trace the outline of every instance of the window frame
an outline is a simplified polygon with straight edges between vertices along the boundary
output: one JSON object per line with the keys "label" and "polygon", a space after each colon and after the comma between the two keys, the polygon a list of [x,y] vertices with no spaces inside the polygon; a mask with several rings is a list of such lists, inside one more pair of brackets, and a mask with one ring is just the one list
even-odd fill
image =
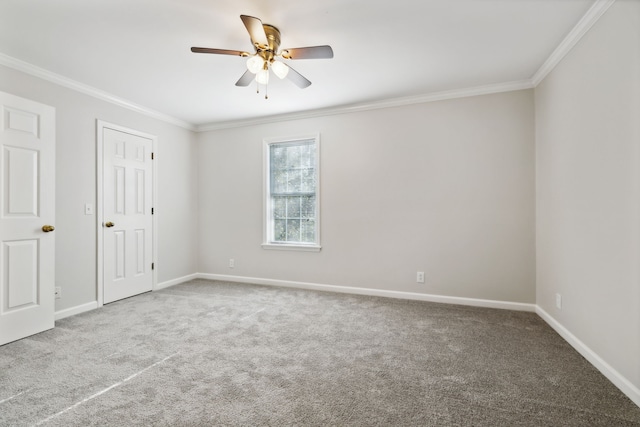
{"label": "window frame", "polygon": [[[272,137],[263,139],[263,242],[261,246],[264,249],[287,250],[306,251],[319,252],[321,248],[320,241],[320,137],[319,133],[288,137]],[[315,145],[315,166],[316,181],[315,190],[315,243],[291,242],[276,242],[273,235],[274,225],[273,210],[271,200],[271,165],[270,146],[277,144],[284,144],[313,140]]]}

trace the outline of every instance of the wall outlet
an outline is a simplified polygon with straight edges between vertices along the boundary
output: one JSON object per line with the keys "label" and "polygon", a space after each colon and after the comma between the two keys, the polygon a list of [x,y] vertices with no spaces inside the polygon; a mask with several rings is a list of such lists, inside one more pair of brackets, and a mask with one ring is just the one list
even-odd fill
{"label": "wall outlet", "polygon": [[235,266],[235,260],[233,259],[229,259],[229,268],[234,268]]}
{"label": "wall outlet", "polygon": [[425,283],[425,276],[424,272],[417,272],[416,281],[418,283]]}
{"label": "wall outlet", "polygon": [[61,287],[55,287],[55,299],[60,299],[61,297]]}
{"label": "wall outlet", "polygon": [[556,306],[558,309],[562,309],[562,298],[561,294],[557,293],[556,294]]}

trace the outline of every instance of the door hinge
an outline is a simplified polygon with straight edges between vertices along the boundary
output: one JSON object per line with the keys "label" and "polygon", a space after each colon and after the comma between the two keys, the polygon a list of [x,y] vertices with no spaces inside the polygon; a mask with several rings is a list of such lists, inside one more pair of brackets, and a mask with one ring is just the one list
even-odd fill
{"label": "door hinge", "polygon": [[154,209],[152,206],[151,211],[151,215],[154,215]]}
{"label": "door hinge", "polygon": [[151,270],[154,270],[155,268],[155,263],[152,263],[151,266]]}
{"label": "door hinge", "polygon": [[154,154],[155,153],[151,152],[151,159],[154,160]]}

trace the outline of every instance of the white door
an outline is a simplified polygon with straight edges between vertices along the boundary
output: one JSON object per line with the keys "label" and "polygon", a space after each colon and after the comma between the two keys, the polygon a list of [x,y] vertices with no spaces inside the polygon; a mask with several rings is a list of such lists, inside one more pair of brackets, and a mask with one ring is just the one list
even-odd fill
{"label": "white door", "polygon": [[153,223],[152,218],[152,155],[153,141],[145,137],[102,126],[103,156],[103,225],[103,302],[108,303],[152,290],[153,285],[152,264]]}
{"label": "white door", "polygon": [[0,92],[0,206],[0,345],[35,334],[54,327],[54,290],[55,286],[54,265],[55,243],[53,229],[55,214],[55,109],[35,102]]}

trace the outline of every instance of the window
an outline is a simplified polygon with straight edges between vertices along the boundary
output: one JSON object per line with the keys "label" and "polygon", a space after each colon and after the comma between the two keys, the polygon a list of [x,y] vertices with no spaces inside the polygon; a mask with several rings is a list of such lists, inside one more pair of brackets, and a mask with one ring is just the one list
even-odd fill
{"label": "window", "polygon": [[277,249],[320,250],[319,229],[319,136],[290,139],[273,139],[265,140],[265,237],[263,247],[269,249]]}

